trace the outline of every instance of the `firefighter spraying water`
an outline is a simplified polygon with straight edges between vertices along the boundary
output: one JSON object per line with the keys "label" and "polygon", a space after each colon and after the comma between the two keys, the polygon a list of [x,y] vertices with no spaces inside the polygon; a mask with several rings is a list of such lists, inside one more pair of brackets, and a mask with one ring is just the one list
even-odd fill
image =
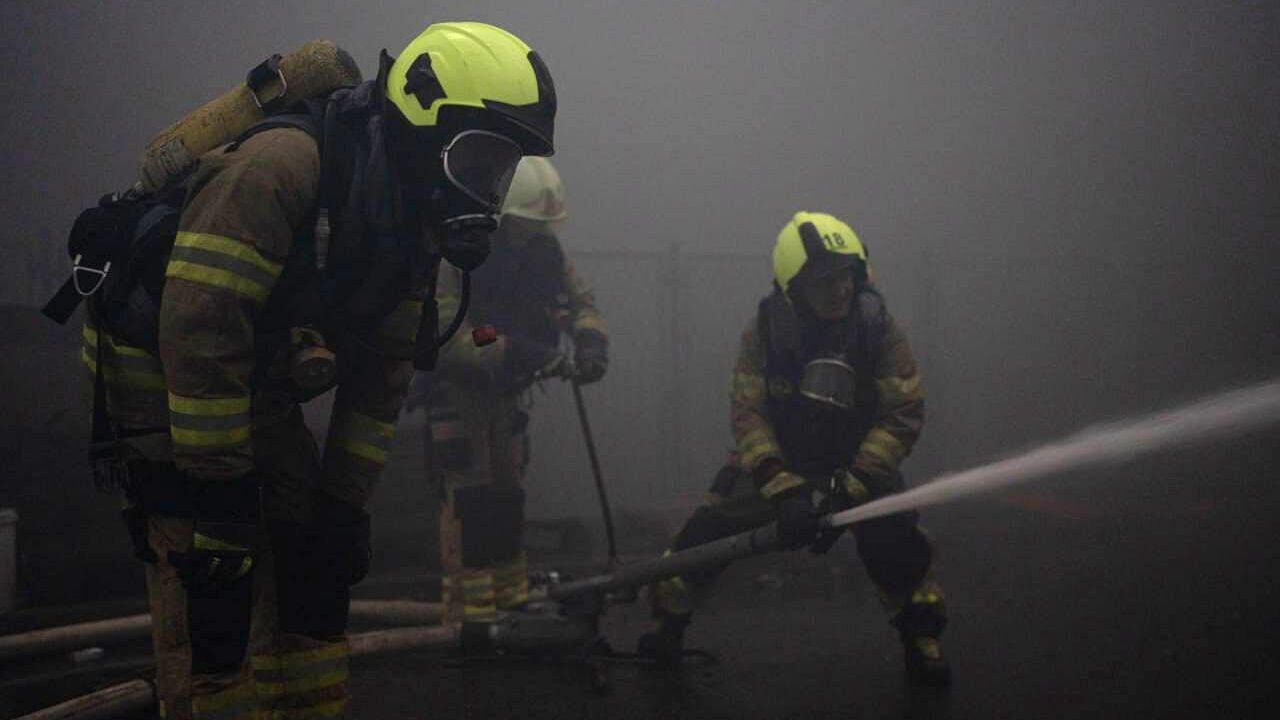
{"label": "firefighter spraying water", "polygon": [[[1212,396],[1158,413],[1095,427],[992,463],[935,478],[911,490],[817,519],[822,530],[839,528],[906,509],[940,505],[1018,485],[1047,480],[1057,476],[1203,444],[1219,438],[1259,431],[1280,423],[1280,383],[1279,379]],[[382,631],[354,638],[353,646],[369,645],[369,651],[428,647],[453,648],[461,644],[519,653],[554,654],[587,660],[607,654],[607,645],[599,635],[599,619],[618,592],[670,577],[780,549],[775,526],[766,526],[656,558],[624,565],[604,574],[570,581],[547,576],[535,602],[523,612],[503,614],[497,622]],[[114,686],[38,714],[41,719],[111,717],[107,714],[86,714],[83,708],[103,706],[136,710],[150,706],[152,688],[142,681]]]}
{"label": "firefighter spraying water", "polygon": [[[904,510],[939,505],[1017,485],[1045,480],[1057,475],[1139,458],[1227,436],[1260,430],[1280,422],[1280,379],[1217,395],[1159,413],[1093,428],[999,461],[955,473],[944,474],[913,489],[818,519],[822,529],[834,529]],[[767,526],[648,561],[628,565],[615,572],[551,586],[551,598],[568,598],[587,593],[607,593],[735,559],[778,550],[775,528]]]}

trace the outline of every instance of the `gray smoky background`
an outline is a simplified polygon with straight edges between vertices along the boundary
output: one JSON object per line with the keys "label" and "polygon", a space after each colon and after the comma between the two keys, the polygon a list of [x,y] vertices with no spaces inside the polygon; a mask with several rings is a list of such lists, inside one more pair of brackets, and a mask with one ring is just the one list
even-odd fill
{"label": "gray smoky background", "polygon": [[[488,2],[8,2],[0,3],[4,90],[0,158],[4,181],[0,290],[5,373],[0,404],[7,469],[0,485],[0,504],[19,504],[24,523],[47,525],[45,541],[72,533],[56,519],[67,507],[114,533],[113,554],[127,554],[110,501],[94,495],[80,455],[87,428],[83,374],[77,363],[78,320],[61,329],[35,314],[68,272],[64,238],[78,211],[104,193],[131,185],[142,148],[157,131],[234,85],[261,59],[320,37],[338,42],[373,76],[381,47],[395,54],[431,21],[477,19],[507,27],[533,46],[552,68],[560,100],[555,161],[567,185],[571,217],[561,236],[612,330],[612,366],[606,380],[585,390],[613,504],[621,514],[677,520],[699,501],[729,447],[727,385],[739,337],[770,282],[769,251],[778,230],[795,210],[826,210],[848,221],[870,248],[874,273],[923,368],[930,420],[905,471],[915,482],[1093,424],[1280,373],[1280,6],[1270,2],[1065,3],[1043,0],[968,2]],[[590,473],[568,386],[550,383],[535,391],[528,516],[598,520]],[[422,417],[408,415],[373,511],[381,541],[402,548],[430,545],[434,499],[422,475]],[[85,563],[105,553],[89,538],[61,537]],[[28,565],[27,593],[57,571]]]}

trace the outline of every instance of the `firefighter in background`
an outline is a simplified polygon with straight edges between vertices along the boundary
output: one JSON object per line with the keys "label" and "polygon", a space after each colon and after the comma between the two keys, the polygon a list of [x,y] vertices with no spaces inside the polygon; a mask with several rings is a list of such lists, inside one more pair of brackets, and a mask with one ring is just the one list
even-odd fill
{"label": "firefighter in background", "polygon": [[[826,553],[843,530],[818,534],[816,517],[903,490],[899,466],[918,438],[925,418],[920,376],[904,334],[886,310],[884,300],[871,281],[865,248],[849,226],[829,214],[799,212],[780,230],[773,252],[774,292],[760,302],[757,316],[744,332],[731,383],[731,423],[737,451],[715,479],[708,502],[694,513],[673,541],[677,551],[776,521],[782,546]],[[946,685],[951,675],[938,641],[946,620],[941,590],[931,575],[932,547],[913,510],[852,525],[859,554],[904,644],[906,669],[912,681]],[[640,651],[667,665],[677,662],[695,597],[722,569],[661,581],[651,589],[657,628],[640,639]]]}
{"label": "firefighter in background", "polygon": [[[521,40],[499,28],[478,23],[443,23],[429,26],[395,59],[383,51],[379,77],[331,96],[324,157],[312,137],[298,127],[274,127],[204,155],[189,182],[160,302],[158,352],[126,345],[93,315],[86,326],[83,357],[105,398],[130,503],[126,513],[137,554],[146,561],[162,718],[344,717],[349,649],[345,636],[350,586],[366,575],[370,560],[368,500],[384,463],[415,358],[436,340],[420,321],[440,257],[465,268],[482,262],[508,184],[521,155],[551,153],[556,96],[544,64]],[[330,314],[316,320],[337,359],[337,394],[323,458],[303,420],[298,403],[317,393],[299,388],[289,373],[291,308],[316,291],[315,265],[303,244],[321,194],[324,160],[351,183],[346,206],[336,207],[327,263],[336,287]]]}
{"label": "firefighter in background", "polygon": [[[528,389],[538,379],[569,374],[574,382],[589,383],[602,379],[608,364],[608,334],[589,289],[581,282],[558,240],[557,230],[567,216],[564,189],[554,165],[543,157],[526,157],[519,163],[486,264],[472,275],[470,310],[458,336],[443,348],[436,372],[417,376],[414,403],[427,405],[430,466],[442,485],[440,548],[446,620],[493,621],[499,609],[517,608],[528,600],[528,566],[522,543],[525,495],[522,484],[528,461]],[[452,317],[458,306],[458,275],[442,272],[438,294],[442,324]],[[497,333],[496,341],[482,348],[470,341],[470,329],[490,324]],[[571,338],[572,352],[561,340]]]}

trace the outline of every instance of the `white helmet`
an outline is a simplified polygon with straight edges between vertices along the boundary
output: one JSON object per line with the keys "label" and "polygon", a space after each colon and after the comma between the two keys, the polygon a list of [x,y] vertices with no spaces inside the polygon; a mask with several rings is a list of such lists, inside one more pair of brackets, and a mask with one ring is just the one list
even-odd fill
{"label": "white helmet", "polygon": [[567,216],[564,187],[555,166],[546,157],[524,156],[518,164],[503,206],[502,213],[530,220],[549,222],[564,220]]}

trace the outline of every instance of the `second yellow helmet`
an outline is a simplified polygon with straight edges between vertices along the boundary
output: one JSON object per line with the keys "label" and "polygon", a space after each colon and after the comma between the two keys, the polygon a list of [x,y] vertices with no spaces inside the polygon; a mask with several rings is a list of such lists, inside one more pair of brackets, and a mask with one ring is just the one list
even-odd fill
{"label": "second yellow helmet", "polygon": [[799,211],[785,224],[777,236],[772,255],[774,279],[783,292],[788,293],[799,277],[816,277],[838,270],[851,267],[860,268],[864,273],[867,266],[867,253],[860,239],[848,224],[827,213]]}

